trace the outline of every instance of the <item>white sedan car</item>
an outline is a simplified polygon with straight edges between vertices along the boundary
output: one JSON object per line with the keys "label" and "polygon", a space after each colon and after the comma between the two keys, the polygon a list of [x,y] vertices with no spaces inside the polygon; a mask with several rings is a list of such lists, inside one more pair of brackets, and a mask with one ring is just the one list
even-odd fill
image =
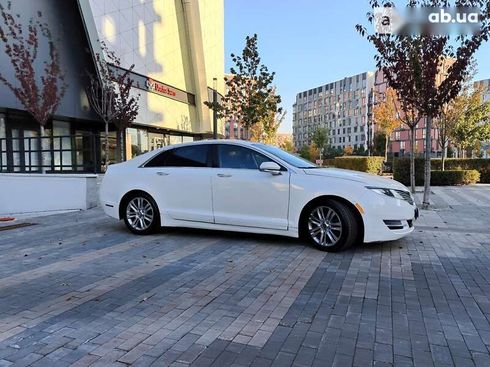
{"label": "white sedan car", "polygon": [[329,168],[322,168],[275,147],[253,142],[223,140],[206,140],[190,143],[170,146],[144,154],[126,162],[110,166],[103,179],[100,191],[101,204],[106,214],[117,219],[124,219],[129,230],[137,234],[147,234],[162,226],[199,228],[232,231],[262,233],[306,238],[319,249],[330,251],[343,250],[355,243],[396,240],[412,232],[418,212],[412,196],[407,188],[397,181],[359,172]]}

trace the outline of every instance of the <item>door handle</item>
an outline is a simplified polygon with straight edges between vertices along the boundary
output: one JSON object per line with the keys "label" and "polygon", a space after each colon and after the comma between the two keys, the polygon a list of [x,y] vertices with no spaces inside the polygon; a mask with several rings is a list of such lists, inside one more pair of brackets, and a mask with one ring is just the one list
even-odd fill
{"label": "door handle", "polygon": [[170,173],[162,172],[156,172],[157,175],[162,176],[168,176],[169,174]]}
{"label": "door handle", "polygon": [[217,174],[218,177],[227,178],[232,177],[232,175],[230,174],[222,174],[221,173]]}

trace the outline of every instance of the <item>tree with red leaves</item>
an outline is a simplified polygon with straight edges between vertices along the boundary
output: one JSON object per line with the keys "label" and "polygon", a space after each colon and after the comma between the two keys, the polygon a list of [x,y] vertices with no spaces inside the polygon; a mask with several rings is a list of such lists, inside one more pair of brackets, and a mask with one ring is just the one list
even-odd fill
{"label": "tree with red leaves", "polygon": [[[67,86],[65,82],[65,72],[61,70],[59,53],[48,25],[42,21],[42,13],[38,12],[36,18],[31,18],[26,30],[19,21],[20,16],[12,14],[11,1],[5,6],[0,3],[0,40],[13,68],[13,81],[4,74],[5,66],[0,73],[0,80],[15,96],[24,107],[27,112],[41,125],[41,136],[44,136],[44,128],[57,109],[65,93]],[[45,68],[41,71],[35,65],[41,61],[38,60],[40,44],[40,35],[47,41],[48,57],[43,62]],[[46,159],[43,148],[42,161],[42,171],[46,170]]]}
{"label": "tree with red leaves", "polygon": [[117,128],[118,132],[119,158],[121,162],[124,158],[124,135],[125,129],[131,125],[137,117],[139,109],[139,95],[131,93],[134,83],[131,75],[134,65],[127,69],[122,68],[120,58],[116,56],[114,52],[109,50],[104,42],[101,42],[101,47],[104,55],[98,53],[95,55],[96,67],[96,75],[89,73],[90,82],[86,89],[90,104],[93,109],[105,123],[105,168],[107,169],[109,153],[109,124],[113,123]]}
{"label": "tree with red leaves", "polygon": [[[429,205],[430,185],[431,134],[432,128],[432,120],[439,115],[442,107],[458,95],[465,79],[470,72],[474,54],[483,42],[488,40],[490,32],[490,0],[458,0],[454,1],[442,0],[407,0],[407,8],[462,6],[474,7],[480,11],[479,33],[452,37],[448,35],[420,34],[385,34],[378,33],[368,34],[366,28],[361,25],[355,26],[358,32],[374,45],[377,52],[375,59],[377,67],[383,72],[388,81],[389,86],[395,89],[402,100],[406,101],[408,105],[413,105],[426,120],[425,168],[424,173],[425,179],[423,205],[426,209]],[[382,7],[395,8],[394,2],[387,0],[369,0],[369,4],[372,9]],[[367,16],[369,22],[373,25],[374,17],[374,12],[369,12]]]}

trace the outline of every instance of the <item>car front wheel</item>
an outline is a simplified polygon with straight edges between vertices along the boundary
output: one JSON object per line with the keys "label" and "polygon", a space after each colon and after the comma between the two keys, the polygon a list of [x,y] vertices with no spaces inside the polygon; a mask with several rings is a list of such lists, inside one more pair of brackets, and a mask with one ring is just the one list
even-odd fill
{"label": "car front wheel", "polygon": [[302,234],[317,248],[326,251],[335,252],[347,249],[355,242],[358,232],[358,226],[353,213],[346,205],[334,200],[325,200],[311,205],[307,211],[302,224]]}
{"label": "car front wheel", "polygon": [[153,233],[159,224],[159,215],[157,207],[153,199],[148,195],[142,193],[132,197],[126,201],[126,205],[124,213],[124,220],[126,225],[131,232],[143,235]]}

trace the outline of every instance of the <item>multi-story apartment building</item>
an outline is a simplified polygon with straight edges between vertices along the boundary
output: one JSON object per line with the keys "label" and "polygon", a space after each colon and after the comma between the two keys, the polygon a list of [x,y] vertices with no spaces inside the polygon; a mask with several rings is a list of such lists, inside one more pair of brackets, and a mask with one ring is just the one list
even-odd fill
{"label": "multi-story apartment building", "polygon": [[303,145],[311,144],[314,132],[319,127],[327,127],[329,134],[329,142],[332,147],[343,148],[350,146],[354,149],[366,149],[370,143],[372,134],[371,126],[371,108],[370,110],[375,72],[365,72],[298,93],[293,108],[293,136],[295,148],[300,150]]}
{"label": "multi-story apartment building", "polygon": [[[402,124],[394,130],[390,138],[389,151],[394,157],[403,156],[412,152],[412,149],[410,139],[410,131],[408,127]],[[416,127],[415,138],[415,146],[413,150],[416,154],[422,154],[425,149],[425,140],[426,134],[425,123],[425,119],[421,119]],[[386,91],[388,83],[382,72],[378,70],[375,74],[373,105],[378,102],[377,96],[382,95]],[[434,156],[440,156],[441,152],[441,149],[438,142],[438,129],[434,126],[432,130],[431,139],[431,151]],[[375,126],[376,121],[374,121]]]}

